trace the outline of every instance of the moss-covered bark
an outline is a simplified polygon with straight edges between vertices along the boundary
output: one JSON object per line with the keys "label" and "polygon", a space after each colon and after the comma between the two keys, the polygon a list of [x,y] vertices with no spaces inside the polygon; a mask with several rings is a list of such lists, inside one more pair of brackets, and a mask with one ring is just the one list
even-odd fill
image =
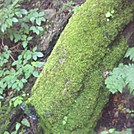
{"label": "moss-covered bark", "polygon": [[[109,94],[104,85],[104,81],[103,72],[107,70],[111,70],[120,60],[124,54],[127,48],[127,44],[124,38],[120,34],[125,25],[127,25],[132,19],[134,2],[130,2],[130,0],[123,2],[123,0],[87,0],[78,10],[72,17],[61,35],[44,68],[36,82],[32,90],[32,95],[28,101],[30,103],[34,106],[40,118],[40,122],[43,128],[45,134],[92,134],[97,120],[100,112],[107,101]],[[106,13],[114,10],[114,12],[107,22]]]}

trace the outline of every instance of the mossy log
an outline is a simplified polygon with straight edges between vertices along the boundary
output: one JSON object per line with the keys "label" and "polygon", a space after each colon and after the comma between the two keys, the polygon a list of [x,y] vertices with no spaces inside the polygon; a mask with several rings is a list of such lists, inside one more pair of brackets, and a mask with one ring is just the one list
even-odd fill
{"label": "mossy log", "polygon": [[[119,63],[127,49],[127,42],[122,33],[123,28],[133,19],[133,12],[134,2],[130,0],[122,1],[124,0],[87,0],[74,14],[65,28],[55,46],[46,64],[32,89],[32,94],[28,101],[28,103],[32,104],[35,108],[40,118],[40,123],[42,127],[45,134],[92,134],[98,118],[101,111],[108,99],[109,93],[105,87],[104,82],[105,77],[104,75],[105,71],[109,71]],[[108,16],[105,14],[111,14]]]}

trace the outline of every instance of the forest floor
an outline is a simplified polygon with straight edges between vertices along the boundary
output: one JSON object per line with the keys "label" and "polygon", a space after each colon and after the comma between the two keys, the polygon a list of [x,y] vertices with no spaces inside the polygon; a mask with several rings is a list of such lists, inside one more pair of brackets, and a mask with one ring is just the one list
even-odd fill
{"label": "forest floor", "polygon": [[[38,50],[43,52],[44,56],[44,57],[43,61],[47,61],[47,59],[51,52],[60,34],[63,30],[69,19],[77,7],[81,5],[85,0],[73,0],[69,2],[68,0],[38,0],[38,3],[36,0],[32,0],[29,4],[23,6],[26,6],[26,8],[32,7],[36,7],[40,8],[40,10],[45,12],[45,17],[47,21],[45,23],[46,27],[46,31],[42,38],[41,37],[41,42],[38,46]],[[101,132],[99,131],[108,130],[111,128],[116,128],[116,130],[121,131],[126,130],[124,129],[129,128],[133,129],[133,134],[134,132],[134,99],[126,90],[123,94],[118,93],[114,95],[110,95],[109,101],[105,108],[103,110],[100,116],[100,118],[96,127],[96,130],[98,134]],[[29,119],[31,126],[28,130],[27,128],[27,134],[36,134],[35,132],[36,126],[37,128],[38,123],[31,118],[27,117],[27,119]],[[35,81],[35,79],[31,79],[32,83],[31,85],[26,85],[28,86],[32,86]]]}

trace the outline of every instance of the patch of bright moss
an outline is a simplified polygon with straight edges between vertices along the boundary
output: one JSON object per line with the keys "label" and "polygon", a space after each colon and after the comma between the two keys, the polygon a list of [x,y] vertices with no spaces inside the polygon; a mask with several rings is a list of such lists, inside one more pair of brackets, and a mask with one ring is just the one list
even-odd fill
{"label": "patch of bright moss", "polygon": [[[134,2],[130,3],[126,1],[126,4],[122,4],[122,0],[115,1],[113,0],[87,0],[78,10],[72,17],[60,37],[42,72],[36,82],[32,90],[32,95],[28,101],[34,106],[38,113],[40,117],[40,121],[43,128],[45,134],[90,134],[95,126],[97,120],[100,112],[107,101],[109,93],[105,88],[104,82],[103,71],[108,69],[109,70],[113,68],[117,64],[124,54],[124,53],[127,48],[127,44],[123,37],[120,37],[117,44],[112,45],[112,43],[118,35],[121,30],[132,20],[133,14],[132,15]],[[115,11],[112,18],[107,21],[106,13],[113,10]]]}

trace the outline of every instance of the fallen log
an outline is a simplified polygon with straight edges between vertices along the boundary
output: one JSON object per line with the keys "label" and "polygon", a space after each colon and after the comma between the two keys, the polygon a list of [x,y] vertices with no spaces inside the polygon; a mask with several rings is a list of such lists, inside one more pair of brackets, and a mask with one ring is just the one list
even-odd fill
{"label": "fallen log", "polygon": [[122,33],[123,29],[132,21],[133,17],[133,10],[134,2],[131,0],[126,0],[125,2],[122,0],[115,1],[113,0],[109,1],[103,0],[87,0],[74,14],[69,21],[69,22],[62,33],[45,65],[43,70],[40,75],[33,87],[32,90],[31,96],[27,102],[34,106],[40,118],[40,124],[45,134],[94,134],[94,128],[98,119],[100,113],[102,109],[107,102],[109,93],[104,84],[105,74],[119,63],[127,49],[128,45],[127,40]]}

